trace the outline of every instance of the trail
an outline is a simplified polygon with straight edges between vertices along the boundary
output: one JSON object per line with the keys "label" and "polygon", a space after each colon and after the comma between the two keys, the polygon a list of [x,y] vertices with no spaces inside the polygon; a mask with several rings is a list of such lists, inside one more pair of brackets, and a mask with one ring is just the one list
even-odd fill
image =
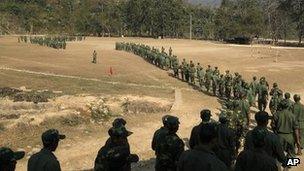
{"label": "trail", "polygon": [[[106,84],[116,85],[120,85],[134,87],[152,88],[159,89],[171,89],[173,90],[177,88],[178,87],[171,86],[165,85],[167,86],[149,85],[142,84],[132,83],[109,81],[103,81],[99,79],[93,78],[89,78],[77,76],[66,75],[50,73],[33,71],[30,70],[18,69],[6,67],[1,66],[0,69],[1,70],[5,70],[18,72],[32,74],[39,75],[56,77],[73,79],[77,79],[81,80],[98,82]],[[187,88],[181,88],[184,90],[190,91],[194,91],[193,89]]]}

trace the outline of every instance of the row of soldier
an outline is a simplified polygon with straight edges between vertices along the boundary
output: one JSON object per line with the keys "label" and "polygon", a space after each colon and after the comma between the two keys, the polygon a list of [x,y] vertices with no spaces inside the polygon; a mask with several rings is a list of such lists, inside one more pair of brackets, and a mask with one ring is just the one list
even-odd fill
{"label": "row of soldier", "polygon": [[[169,49],[169,57],[166,53],[160,52],[154,48],[150,48],[144,45],[137,45],[133,43],[117,43],[116,49],[132,52],[146,59],[153,64],[158,63],[153,60],[160,60],[155,58],[161,54],[168,59],[174,59],[170,62],[175,77],[194,85],[197,77],[200,89],[204,86],[208,93],[211,87],[213,94],[225,100],[224,103],[225,110],[221,111],[230,119],[230,126],[236,134],[236,145],[238,150],[241,146],[241,139],[246,133],[248,131],[250,118],[250,106],[256,106],[256,101],[257,99],[259,111],[265,111],[268,103],[269,96],[271,96],[269,107],[273,117],[273,122],[272,127],[273,131],[280,135],[280,140],[283,147],[289,156],[295,156],[295,143],[298,148],[298,154],[301,154],[301,149],[304,144],[304,131],[304,125],[303,106],[300,102],[300,95],[294,95],[294,102],[290,100],[291,96],[288,92],[283,95],[283,91],[279,88],[277,83],[274,83],[272,88],[269,93],[269,85],[265,77],[261,77],[259,81],[254,75],[252,82],[246,83],[240,74],[236,72],[233,77],[228,70],[225,74],[220,74],[219,69],[215,66],[213,70],[209,65],[205,72],[199,62],[195,68],[193,61],[190,61],[189,65],[184,58],[180,66],[176,56],[172,55],[172,48]],[[280,124],[275,124],[279,119],[283,119],[280,123],[290,123],[281,128]],[[155,54],[151,61],[151,54],[156,53]],[[163,47],[161,51],[165,51]]]}
{"label": "row of soldier", "polygon": [[41,46],[45,46],[57,49],[66,49],[66,42],[69,41],[80,41],[85,40],[85,37],[83,36],[19,36],[18,39],[19,44],[21,42],[27,43],[28,41],[32,44],[37,44]]}

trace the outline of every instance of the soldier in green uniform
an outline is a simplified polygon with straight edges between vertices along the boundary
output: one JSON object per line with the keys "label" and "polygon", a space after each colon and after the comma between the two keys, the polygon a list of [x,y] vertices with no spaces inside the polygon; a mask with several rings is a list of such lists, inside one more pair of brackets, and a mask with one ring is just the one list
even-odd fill
{"label": "soldier in green uniform", "polygon": [[249,128],[250,116],[250,105],[247,99],[247,95],[244,93],[241,94],[241,99],[238,101],[239,105],[238,103],[240,114],[241,117],[245,119],[241,119],[244,121],[244,125],[246,125],[246,128]]}
{"label": "soldier in green uniform", "polygon": [[5,147],[1,147],[0,150],[0,170],[3,171],[15,171],[16,165],[18,160],[22,159],[25,155],[25,152],[23,151],[17,151],[15,152],[13,151],[9,148]]}
{"label": "soldier in green uniform", "polygon": [[200,129],[202,126],[203,125],[207,123],[214,122],[216,122],[211,119],[211,111],[209,109],[205,109],[200,112],[201,123],[193,128],[191,132],[189,143],[190,148],[192,149],[199,144],[199,133]]}
{"label": "soldier in green uniform", "polygon": [[169,56],[170,56],[174,55],[172,53],[172,48],[170,46],[169,51]]}
{"label": "soldier in green uniform", "polygon": [[233,160],[235,159],[237,154],[235,154],[236,150],[236,145],[235,138],[236,136],[234,132],[235,131],[230,128],[229,127],[229,120],[227,116],[222,114],[222,115],[219,116],[219,120],[220,124],[218,126],[218,144],[216,149],[215,152],[218,158],[226,164],[227,168],[231,169]]}
{"label": "soldier in green uniform", "polygon": [[187,64],[186,59],[183,59],[183,60],[180,67],[181,71],[181,77],[183,81],[185,81],[185,77]]}
{"label": "soldier in green uniform", "polygon": [[176,133],[178,131],[179,125],[179,121],[177,117],[172,116],[168,116],[166,122],[168,130],[168,133],[163,137],[156,143],[156,159],[155,170],[158,171],[176,171],[177,169],[177,162],[180,157],[180,156],[184,150],[184,144],[183,142]]}
{"label": "soldier in green uniform", "polygon": [[189,73],[191,84],[195,85],[195,76],[196,70],[195,66],[191,60],[190,62],[190,70],[189,68],[190,73],[189,71],[190,75]]}
{"label": "soldier in green uniform", "polygon": [[92,63],[96,64],[97,62],[97,52],[94,50],[93,54]]}
{"label": "soldier in green uniform", "polygon": [[[301,99],[300,95],[296,94],[294,96],[294,100],[295,102],[293,106],[292,111],[295,116],[297,123],[298,121],[299,127],[299,136],[300,140],[301,148],[304,148],[304,105],[300,103]],[[300,155],[302,154],[300,149],[299,148],[297,154]]]}
{"label": "soldier in green uniform", "polygon": [[55,129],[52,129],[45,131],[42,135],[43,149],[39,152],[31,156],[28,162],[28,165],[27,170],[30,171],[39,171],[43,170],[54,171],[59,171],[61,170],[59,161],[58,161],[56,157],[53,153],[57,148],[60,140],[65,139],[66,135],[59,134],[59,131]]}
{"label": "soldier in green uniform", "polygon": [[209,64],[207,70],[206,68],[205,81],[205,85],[207,92],[209,92],[211,84],[212,76],[212,70],[210,65]]}
{"label": "soldier in green uniform", "polygon": [[197,75],[199,83],[200,88],[202,88],[204,84],[204,79],[205,75],[204,71],[202,67],[198,67],[197,70]]}
{"label": "soldier in green uniform", "polygon": [[219,79],[220,71],[219,72],[218,67],[215,67],[215,70],[213,71],[212,78],[212,87],[213,95],[216,96],[217,96],[217,92]]}
{"label": "soldier in green uniform", "polygon": [[199,145],[196,146],[192,149],[184,152],[181,156],[178,162],[178,171],[228,171],[228,170],[226,166],[216,155],[213,151],[213,150],[217,143],[218,132],[217,125],[214,123],[210,123],[202,125],[198,132],[199,138]]}
{"label": "soldier in green uniform", "polygon": [[223,98],[225,95],[225,81],[224,76],[225,75],[221,74],[218,82],[219,88],[219,97]]}
{"label": "soldier in green uniform", "polygon": [[258,109],[261,111],[265,111],[265,110],[267,106],[268,96],[268,90],[266,82],[262,80],[260,80],[260,83],[258,87]]}
{"label": "soldier in green uniform", "polygon": [[185,81],[189,83],[190,79],[190,65],[188,64],[187,63],[184,69],[185,79]]}
{"label": "soldier in green uniform", "polygon": [[245,150],[252,150],[254,149],[253,138],[252,134],[253,130],[258,129],[262,129],[266,131],[265,144],[263,147],[264,150],[267,154],[275,159],[280,162],[282,166],[285,166],[287,158],[286,159],[282,145],[278,136],[272,132],[270,130],[269,132],[267,127],[270,119],[271,119],[268,113],[264,111],[260,111],[255,114],[255,119],[257,123],[257,126],[252,130],[247,133],[245,138],[244,147]]}
{"label": "soldier in green uniform", "polygon": [[271,113],[274,114],[277,112],[279,101],[279,96],[283,94],[282,90],[280,89],[279,88],[277,83],[275,83],[274,82],[273,87],[270,92],[270,94],[269,92],[270,96],[272,96],[270,101],[269,106]]}
{"label": "soldier in green uniform", "polygon": [[258,171],[256,170],[263,171],[278,171],[278,166],[277,168],[276,160],[274,159],[266,153],[263,149],[265,145],[265,140],[267,133],[265,129],[254,129],[251,134],[252,134],[252,139],[254,148],[251,150],[245,150],[240,153],[237,159],[235,167],[235,171]]}
{"label": "soldier in green uniform", "polygon": [[293,113],[291,113],[288,109],[288,101],[285,99],[280,102],[280,109],[282,109],[283,110],[277,112],[273,119],[272,127],[277,134],[279,135],[281,143],[283,146],[283,148],[287,154],[288,157],[295,157],[295,144],[297,145],[298,149],[298,151],[301,150],[299,136],[299,124],[295,117]]}
{"label": "soldier in green uniform", "polygon": [[229,70],[226,71],[225,80],[225,95],[227,99],[230,99],[231,98],[232,84],[232,76],[229,72]]}
{"label": "soldier in green uniform", "polygon": [[177,56],[174,55],[173,58],[172,65],[174,73],[174,75],[177,79],[179,76],[179,64]]}
{"label": "soldier in green uniform", "polygon": [[291,97],[290,93],[286,92],[284,95],[285,98],[288,102],[288,106],[289,106],[288,108],[291,112],[292,110],[292,108],[294,104],[294,102],[290,99]]}
{"label": "soldier in green uniform", "polygon": [[166,55],[165,58],[165,70],[167,70],[168,71],[170,67],[171,64],[169,63],[171,63],[170,58],[171,57]]}
{"label": "soldier in green uniform", "polygon": [[95,160],[94,170],[97,171],[102,171],[106,170],[113,171],[131,171],[131,163],[138,162],[139,158],[136,154],[130,154],[130,149],[129,144],[127,138],[129,136],[133,133],[131,132],[126,130],[126,128],[122,125],[120,125],[116,127],[113,127],[109,130],[110,134],[110,138],[108,139],[106,143],[98,152],[97,156]]}

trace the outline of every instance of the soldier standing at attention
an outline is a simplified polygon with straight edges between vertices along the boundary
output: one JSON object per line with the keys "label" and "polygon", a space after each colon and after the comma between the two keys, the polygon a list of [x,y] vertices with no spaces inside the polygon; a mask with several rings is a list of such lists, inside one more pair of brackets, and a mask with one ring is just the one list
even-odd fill
{"label": "soldier standing at attention", "polygon": [[202,67],[197,67],[197,76],[199,81],[199,85],[201,89],[202,88],[204,84],[204,79],[205,75],[204,71]]}
{"label": "soldier standing at attention", "polygon": [[286,151],[288,157],[295,157],[295,144],[297,145],[298,149],[298,151],[301,151],[301,146],[299,136],[299,124],[295,117],[293,113],[291,113],[288,109],[288,101],[285,99],[281,101],[280,106],[281,111],[278,111],[274,116],[273,120],[272,127],[277,134],[279,135],[281,143],[283,146],[284,151]]}
{"label": "soldier standing at attention", "polygon": [[267,85],[263,79],[260,80],[260,81],[258,92],[258,107],[259,111],[265,111],[266,107],[267,107],[268,95],[268,90]]}
{"label": "soldier standing at attention", "polygon": [[224,75],[222,74],[221,73],[218,84],[219,86],[219,97],[223,98],[224,97],[225,85]]}
{"label": "soldier standing at attention", "polygon": [[170,56],[174,55],[172,53],[172,48],[170,46],[169,51],[169,56]]}
{"label": "soldier standing at attention", "polygon": [[55,129],[51,129],[46,131],[42,134],[43,149],[39,152],[31,156],[28,162],[28,171],[61,171],[60,164],[56,157],[53,153],[57,148],[60,140],[65,139],[66,136],[64,135],[59,134],[59,131]]}
{"label": "soldier standing at attention", "polygon": [[205,86],[207,90],[207,92],[209,92],[211,84],[212,76],[213,73],[212,72],[211,66],[209,64],[207,70],[206,68],[205,81]]}
{"label": "soldier standing at attention", "polygon": [[226,115],[220,115],[219,120],[220,124],[218,126],[218,145],[215,151],[216,154],[218,158],[226,164],[227,168],[231,169],[232,167],[232,163],[235,158],[237,154],[235,154],[236,150],[236,145],[235,138],[236,136],[234,132],[235,131],[230,128],[229,127],[229,120]]}
{"label": "soldier standing at attention", "polygon": [[196,69],[194,64],[191,60],[190,63],[190,69],[189,70],[190,72],[189,77],[190,75],[190,80],[191,84],[195,85],[195,77]]}
{"label": "soldier standing at attention", "polygon": [[235,171],[278,171],[278,166],[277,168],[276,160],[267,154],[263,149],[265,145],[265,140],[267,133],[265,129],[254,129],[252,132],[252,139],[254,148],[251,150],[245,150],[240,153],[237,159],[235,167]]}
{"label": "soldier standing at attention", "polygon": [[177,117],[172,116],[168,116],[167,118],[166,125],[167,123],[168,133],[164,136],[159,138],[159,140],[156,144],[156,159],[155,170],[158,171],[176,171],[177,169],[177,161],[179,160],[180,156],[184,150],[184,144],[183,142],[176,133],[178,131],[179,127],[179,121]]}
{"label": "soldier standing at attention", "polygon": [[178,171],[228,171],[228,170],[224,163],[219,159],[218,158],[213,151],[213,150],[217,143],[218,131],[217,127],[215,123],[208,123],[200,127],[198,132],[199,138],[199,145],[194,147],[194,149],[188,150],[183,153],[182,154],[178,162]]}
{"label": "soldier standing at attention", "polygon": [[3,171],[15,171],[16,165],[18,160],[22,159],[25,155],[25,152],[23,151],[19,151],[15,152],[10,149],[11,148],[1,147],[0,150],[0,170]]}
{"label": "soldier standing at attention", "polygon": [[186,59],[183,59],[183,60],[180,67],[181,71],[181,77],[184,82],[185,80],[186,68],[187,64]]}
{"label": "soldier standing at attention", "polygon": [[139,158],[136,154],[130,154],[130,149],[129,144],[127,138],[129,136],[133,133],[129,131],[122,125],[117,127],[112,127],[110,133],[110,137],[106,144],[99,150],[96,158],[95,161],[94,171],[131,171],[131,166],[130,164],[134,162],[138,162]]}
{"label": "soldier standing at attention", "polygon": [[177,58],[178,57],[174,55],[173,58],[172,65],[174,73],[174,77],[178,78],[179,76],[179,62]]}
{"label": "soldier standing at attention", "polygon": [[225,80],[225,95],[227,99],[230,99],[231,98],[232,84],[232,76],[229,72],[229,70],[226,71]]}
{"label": "soldier standing at attention", "polygon": [[194,147],[198,145],[200,141],[199,140],[199,135],[200,129],[202,126],[203,125],[211,122],[215,122],[211,120],[211,111],[209,109],[205,109],[200,112],[201,123],[193,128],[191,132],[189,143],[190,148],[193,149],[194,149]]}
{"label": "soldier standing at attention", "polygon": [[264,150],[267,154],[275,159],[280,162],[282,166],[285,166],[286,162],[286,156],[285,156],[283,148],[279,138],[278,135],[277,135],[270,131],[268,131],[267,126],[269,122],[270,118],[271,119],[268,113],[264,111],[260,111],[255,114],[255,119],[257,123],[257,126],[252,130],[248,131],[248,132],[245,137],[244,148],[246,150],[252,150],[254,149],[253,138],[252,134],[253,130],[258,129],[262,129],[266,131],[265,144],[263,147]]}
{"label": "soldier standing at attention", "polygon": [[94,50],[93,54],[92,63],[96,64],[97,62],[97,52]]}
{"label": "soldier standing at attention", "polygon": [[[296,94],[295,96],[294,94],[294,100],[295,102],[292,109],[293,113],[295,116],[296,120],[299,124],[299,136],[300,140],[301,148],[304,148],[304,107],[303,103],[302,105],[300,101],[301,100],[300,95]],[[301,155],[302,154],[300,149],[298,149],[297,155]]]}

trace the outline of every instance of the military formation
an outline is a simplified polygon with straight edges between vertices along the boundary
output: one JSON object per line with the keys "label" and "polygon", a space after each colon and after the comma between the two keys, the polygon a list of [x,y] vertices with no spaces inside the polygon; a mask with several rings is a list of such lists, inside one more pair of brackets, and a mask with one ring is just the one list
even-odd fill
{"label": "military formation", "polygon": [[[304,145],[304,106],[301,102],[301,96],[296,93],[291,101],[291,94],[287,92],[283,93],[278,84],[274,83],[271,89],[265,77],[258,79],[255,75],[250,83],[246,82],[239,73],[231,74],[229,70],[222,74],[218,67],[212,67],[208,65],[205,70],[202,65],[185,59],[180,63],[176,55],[173,55],[172,48],[166,53],[163,47],[159,50],[153,47],[131,43],[116,43],[116,49],[131,52],[162,69],[173,71],[173,76],[192,85],[209,94],[220,98],[223,105],[218,121],[211,119],[212,114],[209,109],[203,109],[200,113],[201,123],[193,127],[188,140],[182,139],[178,134],[180,122],[176,116],[166,115],[162,117],[162,125],[153,135],[151,146],[156,155],[155,171],[199,171],[203,170],[216,171],[234,170],[239,171],[276,171],[282,168],[288,169],[287,160],[302,154],[302,149]],[[131,153],[128,137],[133,133],[127,129],[127,122],[122,118],[116,118],[108,131],[109,137],[103,146],[99,150],[94,163],[94,171],[131,171],[131,164],[139,161],[139,156]],[[52,129],[42,133],[43,149],[28,160],[28,171],[48,170],[53,171],[61,170],[60,164],[53,153],[57,148],[59,140],[66,138],[58,130]],[[10,149],[3,147],[0,151],[0,170],[14,170],[17,161],[25,156],[23,151],[14,152]],[[254,115],[257,125],[249,131],[250,122],[251,107],[255,107],[259,110]],[[268,106],[272,114],[265,111]],[[269,123],[272,130],[268,130]]]}
{"label": "military formation", "polygon": [[37,44],[41,46],[45,46],[50,47],[56,49],[66,49],[67,41],[80,41],[85,40],[85,37],[83,36],[21,36],[17,38],[19,43],[23,42],[26,43]]}

